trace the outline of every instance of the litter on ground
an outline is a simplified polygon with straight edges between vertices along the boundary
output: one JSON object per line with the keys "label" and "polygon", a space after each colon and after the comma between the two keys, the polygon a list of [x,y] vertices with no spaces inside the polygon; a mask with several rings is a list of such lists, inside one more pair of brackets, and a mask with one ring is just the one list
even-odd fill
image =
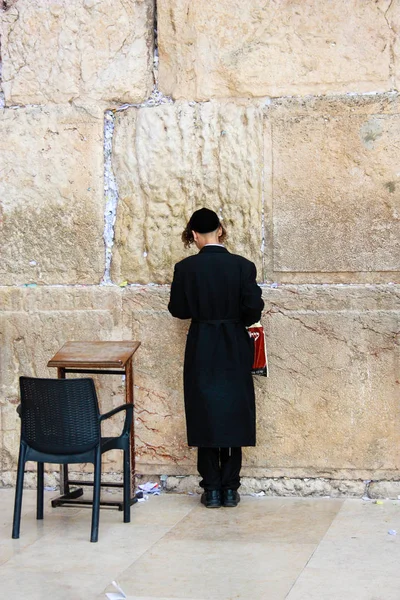
{"label": "litter on ground", "polygon": [[108,592],[105,594],[108,599],[109,600],[125,600],[127,597],[125,593],[124,593],[122,589],[116,581],[113,581],[111,585],[112,585],[115,590],[118,590],[115,592]]}
{"label": "litter on ground", "polygon": [[140,485],[138,486],[139,490],[140,490],[149,494],[155,495],[159,495],[160,493],[160,488],[158,483],[152,482],[148,482]]}

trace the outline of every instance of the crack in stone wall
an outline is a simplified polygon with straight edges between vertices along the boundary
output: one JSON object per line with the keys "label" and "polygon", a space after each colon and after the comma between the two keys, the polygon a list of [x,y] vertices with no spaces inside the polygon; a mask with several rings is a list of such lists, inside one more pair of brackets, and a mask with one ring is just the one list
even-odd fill
{"label": "crack in stone wall", "polygon": [[154,87],[149,97],[141,103],[124,103],[114,109],[117,112],[123,111],[129,108],[142,108],[155,107],[163,104],[174,103],[173,99],[169,96],[164,95],[158,88],[158,78],[159,56],[158,42],[157,19],[157,0],[154,0],[154,7],[153,34],[153,75]]}
{"label": "crack in stone wall", "polygon": [[265,174],[266,167],[265,156],[265,141],[263,141],[263,160],[261,174],[261,247],[260,245],[261,255],[262,272],[261,276],[263,281],[265,281],[266,268],[265,267],[265,204],[265,193],[266,195],[265,183],[266,179]]}
{"label": "crack in stone wall", "polygon": [[114,242],[114,229],[118,200],[118,188],[115,176],[112,167],[112,147],[115,119],[115,115],[113,111],[107,109],[104,116],[104,190],[105,200],[104,227],[105,261],[105,269],[101,284],[106,285],[112,284],[110,276],[110,272],[112,256],[112,249]]}
{"label": "crack in stone wall", "polygon": [[15,5],[18,0],[2,0],[0,9],[1,8],[4,11],[6,11],[10,9],[13,5]]}
{"label": "crack in stone wall", "polygon": [[385,11],[383,11],[383,15],[390,31],[390,47],[389,54],[390,52],[389,74],[392,90],[396,90],[395,71],[395,56],[394,45],[395,41],[396,33],[391,24],[388,17],[388,14],[393,4],[393,0],[390,0],[389,5]]}
{"label": "crack in stone wall", "polygon": [[103,235],[105,247],[105,269],[101,285],[114,285],[111,276],[112,248],[114,244],[115,234],[115,224],[118,207],[118,187],[112,165],[113,137],[115,124],[115,113],[124,111],[131,108],[135,109],[156,107],[165,104],[173,103],[172,98],[164,95],[158,88],[158,46],[157,23],[157,1],[155,0],[154,5],[154,16],[153,31],[154,39],[153,62],[153,69],[154,87],[149,97],[141,103],[125,103],[113,109],[106,110],[104,116],[104,190],[106,203],[104,217],[104,235]]}
{"label": "crack in stone wall", "polygon": [[157,0],[154,0],[154,11],[153,30],[154,40],[153,63],[153,72],[154,82],[155,86],[158,86],[158,75],[159,59],[158,36],[158,11]]}
{"label": "crack in stone wall", "polygon": [[[5,98],[2,86],[2,37],[0,33],[0,109],[4,108],[5,106]],[[3,5],[1,11],[0,9],[0,13],[6,9],[6,2],[3,2]]]}

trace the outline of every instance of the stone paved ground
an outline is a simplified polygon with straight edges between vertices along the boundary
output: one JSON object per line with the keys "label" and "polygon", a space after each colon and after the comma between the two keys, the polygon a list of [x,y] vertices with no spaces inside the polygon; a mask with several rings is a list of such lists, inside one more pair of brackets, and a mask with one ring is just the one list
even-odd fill
{"label": "stone paved ground", "polygon": [[[400,587],[398,569],[400,558],[400,501],[386,500],[381,504],[354,499],[333,499],[267,498],[243,497],[237,509],[207,510],[199,504],[199,496],[169,494],[150,498],[148,502],[133,506],[131,525],[124,525],[118,511],[101,510],[100,541],[96,544],[89,543],[90,511],[76,508],[51,509],[49,499],[54,493],[46,493],[46,513],[44,522],[35,521],[35,492],[28,490],[24,493],[24,505],[20,541],[10,539],[14,491],[10,489],[0,489],[0,580],[2,599],[35,600],[78,600],[103,599],[111,581],[116,579],[130,600],[236,600],[240,599],[299,600],[400,600]],[[388,530],[398,530],[398,535],[389,535]]]}

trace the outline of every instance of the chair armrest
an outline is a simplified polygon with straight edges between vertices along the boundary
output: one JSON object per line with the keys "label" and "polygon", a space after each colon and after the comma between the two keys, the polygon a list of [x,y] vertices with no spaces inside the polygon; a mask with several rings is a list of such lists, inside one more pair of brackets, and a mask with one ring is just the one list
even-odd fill
{"label": "chair armrest", "polygon": [[119,406],[108,412],[100,415],[99,420],[101,422],[124,410],[126,411],[126,415],[123,430],[121,436],[126,435],[129,431],[132,423],[133,413],[133,409],[134,405],[129,403],[125,404]]}

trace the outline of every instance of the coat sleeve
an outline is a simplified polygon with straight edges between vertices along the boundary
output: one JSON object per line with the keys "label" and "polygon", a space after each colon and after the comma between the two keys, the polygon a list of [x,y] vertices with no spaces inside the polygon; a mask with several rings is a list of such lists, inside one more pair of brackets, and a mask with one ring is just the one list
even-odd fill
{"label": "coat sleeve", "polygon": [[183,280],[183,276],[177,265],[175,265],[173,280],[171,287],[170,300],[168,305],[168,309],[172,316],[181,319],[188,319],[192,316],[190,312],[185,291]]}
{"label": "coat sleeve", "polygon": [[242,283],[241,304],[241,315],[245,326],[249,326],[259,321],[260,320],[262,311],[264,307],[264,303],[261,297],[262,292],[260,287],[256,284],[256,277],[257,273],[254,263],[251,263],[250,268],[245,271]]}

